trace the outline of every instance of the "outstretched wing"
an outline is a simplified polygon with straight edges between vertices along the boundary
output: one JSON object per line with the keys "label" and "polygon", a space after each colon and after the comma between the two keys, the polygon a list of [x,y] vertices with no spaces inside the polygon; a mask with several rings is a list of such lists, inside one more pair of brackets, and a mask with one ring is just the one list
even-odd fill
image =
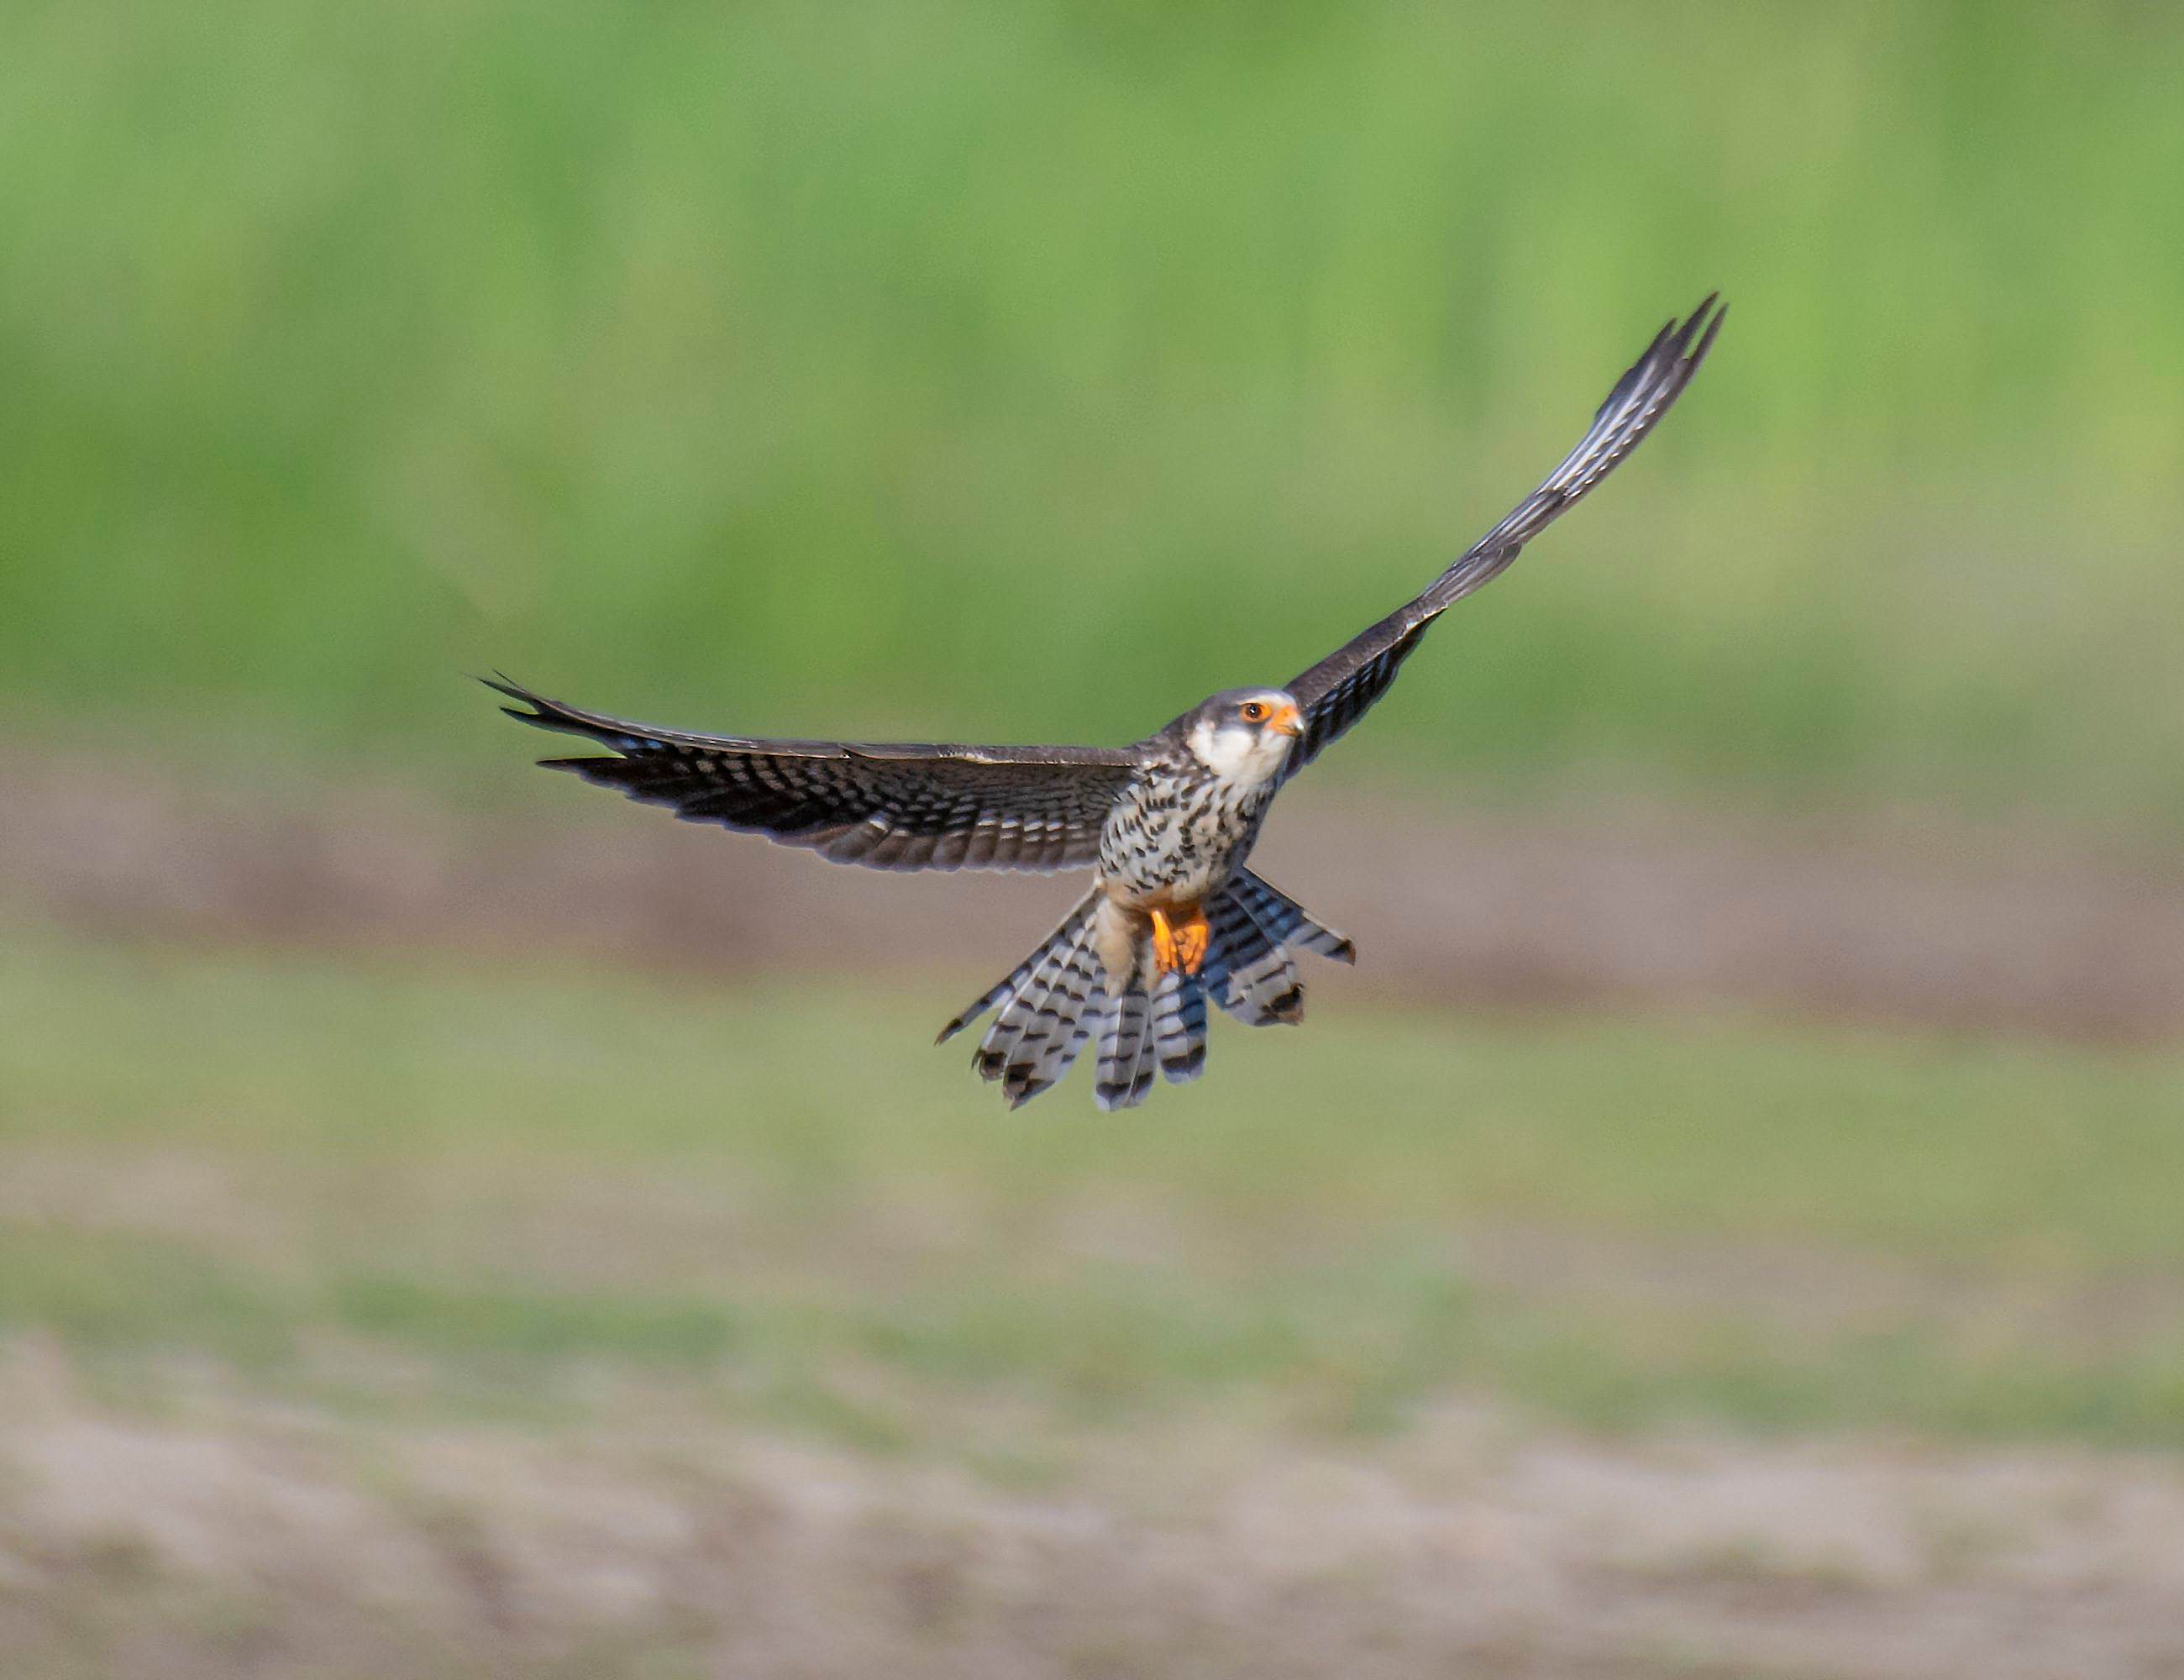
{"label": "outstretched wing", "polygon": [[614,754],[541,760],[638,800],[671,806],[682,820],[714,823],[812,849],[830,860],[900,871],[976,868],[1050,871],[1095,861],[1106,810],[1138,767],[1133,752],[1067,747],[1003,747],[760,740],[666,731],[577,709],[502,680],[487,685],[530,709],[504,708],[509,715],[541,727],[582,735],[613,749]]}
{"label": "outstretched wing", "polygon": [[1291,776],[1346,731],[1381,697],[1432,622],[1451,604],[1496,577],[1514,560],[1524,545],[1584,495],[1637,446],[1681,392],[1710,350],[1725,312],[1712,294],[1681,323],[1671,320],[1613,388],[1577,447],[1533,492],[1443,573],[1421,594],[1285,685],[1303,711],[1308,727],[1293,751],[1284,774]]}

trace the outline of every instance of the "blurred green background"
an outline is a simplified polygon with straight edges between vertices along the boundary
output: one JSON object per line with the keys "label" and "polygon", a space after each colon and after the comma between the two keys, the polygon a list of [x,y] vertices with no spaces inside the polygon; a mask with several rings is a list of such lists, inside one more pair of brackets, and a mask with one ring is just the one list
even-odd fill
{"label": "blurred green background", "polygon": [[[192,8],[12,4],[0,61],[0,1656],[58,1676],[1351,1673],[1789,1675],[2176,1672],[2172,1558],[2184,1553],[2184,1076],[2176,963],[2125,934],[2184,923],[2184,14],[2140,5],[549,5],[209,2]],[[1099,1117],[1081,1076],[1014,1118],[926,1034],[1048,923],[990,881],[880,886],[962,908],[948,943],[878,915],[878,887],[550,783],[467,674],[498,667],[566,698],[665,723],[763,733],[1125,741],[1223,684],[1283,679],[1412,592],[1557,461],[1654,328],[1718,286],[1733,306],[1713,360],[1643,453],[1437,634],[1382,709],[1284,804],[1315,910],[1366,937],[1357,971],[1321,971],[1304,1033],[1216,1032],[1208,1080]],[[1522,941],[1419,968],[1477,844],[1546,858],[1538,918],[1589,869],[1612,887],[1621,980],[1569,991]],[[1696,990],[1630,985],[1629,951],[1678,921],[1664,860],[1733,828],[1739,904],[1778,897],[1803,944],[1763,996],[1693,932]],[[1957,930],[2007,913],[2046,991],[1949,990],[1988,958]],[[1351,808],[1415,847],[1401,879],[1343,880]],[[1272,1513],[1252,1499],[1307,1471],[1368,1481]],[[694,933],[653,963],[641,932],[687,914]],[[1626,1533],[1599,1502],[1657,1477]],[[1368,936],[1414,913],[1412,966]]]}
{"label": "blurred green background", "polygon": [[1907,793],[2175,821],[2184,738],[2184,274],[2173,207],[2184,201],[2184,26],[2159,7],[1459,6],[337,7],[223,3],[187,8],[16,6],[0,86],[8,167],[0,173],[0,480],[11,551],[0,592],[0,703],[98,725],[245,730],[260,750],[472,753],[480,706],[453,675],[494,665],[601,704],[744,730],[1129,740],[1223,682],[1282,679],[1410,592],[1545,471],[1656,324],[1720,286],[1735,318],[1699,393],[1613,491],[1475,606],[1347,756],[1388,772],[1424,754],[1481,779]]}

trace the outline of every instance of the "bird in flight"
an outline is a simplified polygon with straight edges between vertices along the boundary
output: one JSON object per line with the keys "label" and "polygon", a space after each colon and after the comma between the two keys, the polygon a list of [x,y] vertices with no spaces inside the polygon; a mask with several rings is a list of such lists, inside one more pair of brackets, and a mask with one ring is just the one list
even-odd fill
{"label": "bird in flight", "polygon": [[1117,748],[767,740],[665,730],[578,709],[503,680],[488,684],[520,705],[503,709],[525,722],[590,738],[609,754],[541,761],[696,821],[765,835],[834,861],[892,870],[1095,870],[1091,887],[1032,954],[941,1029],[942,1043],[991,1011],[973,1065],[1015,1108],[1057,1082],[1096,1037],[1095,1102],[1105,1110],[1141,1103],[1158,1073],[1179,1084],[1204,1071],[1209,1002],[1250,1025],[1296,1024],[1305,999],[1293,953],[1354,961],[1353,945],[1245,865],[1276,792],[1376,703],[1440,613],[1506,570],[1524,546],[1624,459],[1678,398],[1710,350],[1725,313],[1710,295],[1686,320],[1669,323],[1613,387],[1579,444],[1536,489],[1412,600],[1281,687],[1217,693],[1135,745]]}

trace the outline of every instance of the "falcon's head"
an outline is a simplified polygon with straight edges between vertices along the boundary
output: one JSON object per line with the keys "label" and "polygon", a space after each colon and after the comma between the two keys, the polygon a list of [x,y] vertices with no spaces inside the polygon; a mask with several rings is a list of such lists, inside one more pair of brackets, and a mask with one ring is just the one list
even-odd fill
{"label": "falcon's head", "polygon": [[1293,743],[1306,732],[1301,709],[1288,693],[1276,689],[1239,689],[1215,694],[1186,716],[1183,738],[1193,756],[1221,781],[1248,786],[1269,782],[1281,771]]}

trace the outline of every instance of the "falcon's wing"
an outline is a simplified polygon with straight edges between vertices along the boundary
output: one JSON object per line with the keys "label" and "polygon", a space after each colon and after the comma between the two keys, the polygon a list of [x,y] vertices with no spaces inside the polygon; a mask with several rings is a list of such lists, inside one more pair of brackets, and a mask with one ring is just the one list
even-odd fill
{"label": "falcon's wing", "polygon": [[1418,596],[1285,685],[1303,711],[1307,726],[1284,769],[1293,775],[1353,725],[1384,693],[1432,621],[1454,603],[1490,581],[1513,563],[1524,544],[1578,500],[1636,447],[1684,389],[1710,349],[1725,313],[1712,294],[1683,322],[1670,321],[1612,390],[1581,442],[1537,488]]}
{"label": "falcon's wing", "polygon": [[1133,752],[1067,747],[1005,747],[758,740],[661,730],[576,709],[500,680],[488,685],[532,709],[503,709],[526,723],[592,737],[616,755],[543,759],[544,767],[570,770],[596,784],[620,788],[631,798],[674,807],[679,818],[765,834],[779,843],[810,848],[830,860],[896,870],[980,868],[1049,871],[1093,862],[1107,809],[1138,767]]}

